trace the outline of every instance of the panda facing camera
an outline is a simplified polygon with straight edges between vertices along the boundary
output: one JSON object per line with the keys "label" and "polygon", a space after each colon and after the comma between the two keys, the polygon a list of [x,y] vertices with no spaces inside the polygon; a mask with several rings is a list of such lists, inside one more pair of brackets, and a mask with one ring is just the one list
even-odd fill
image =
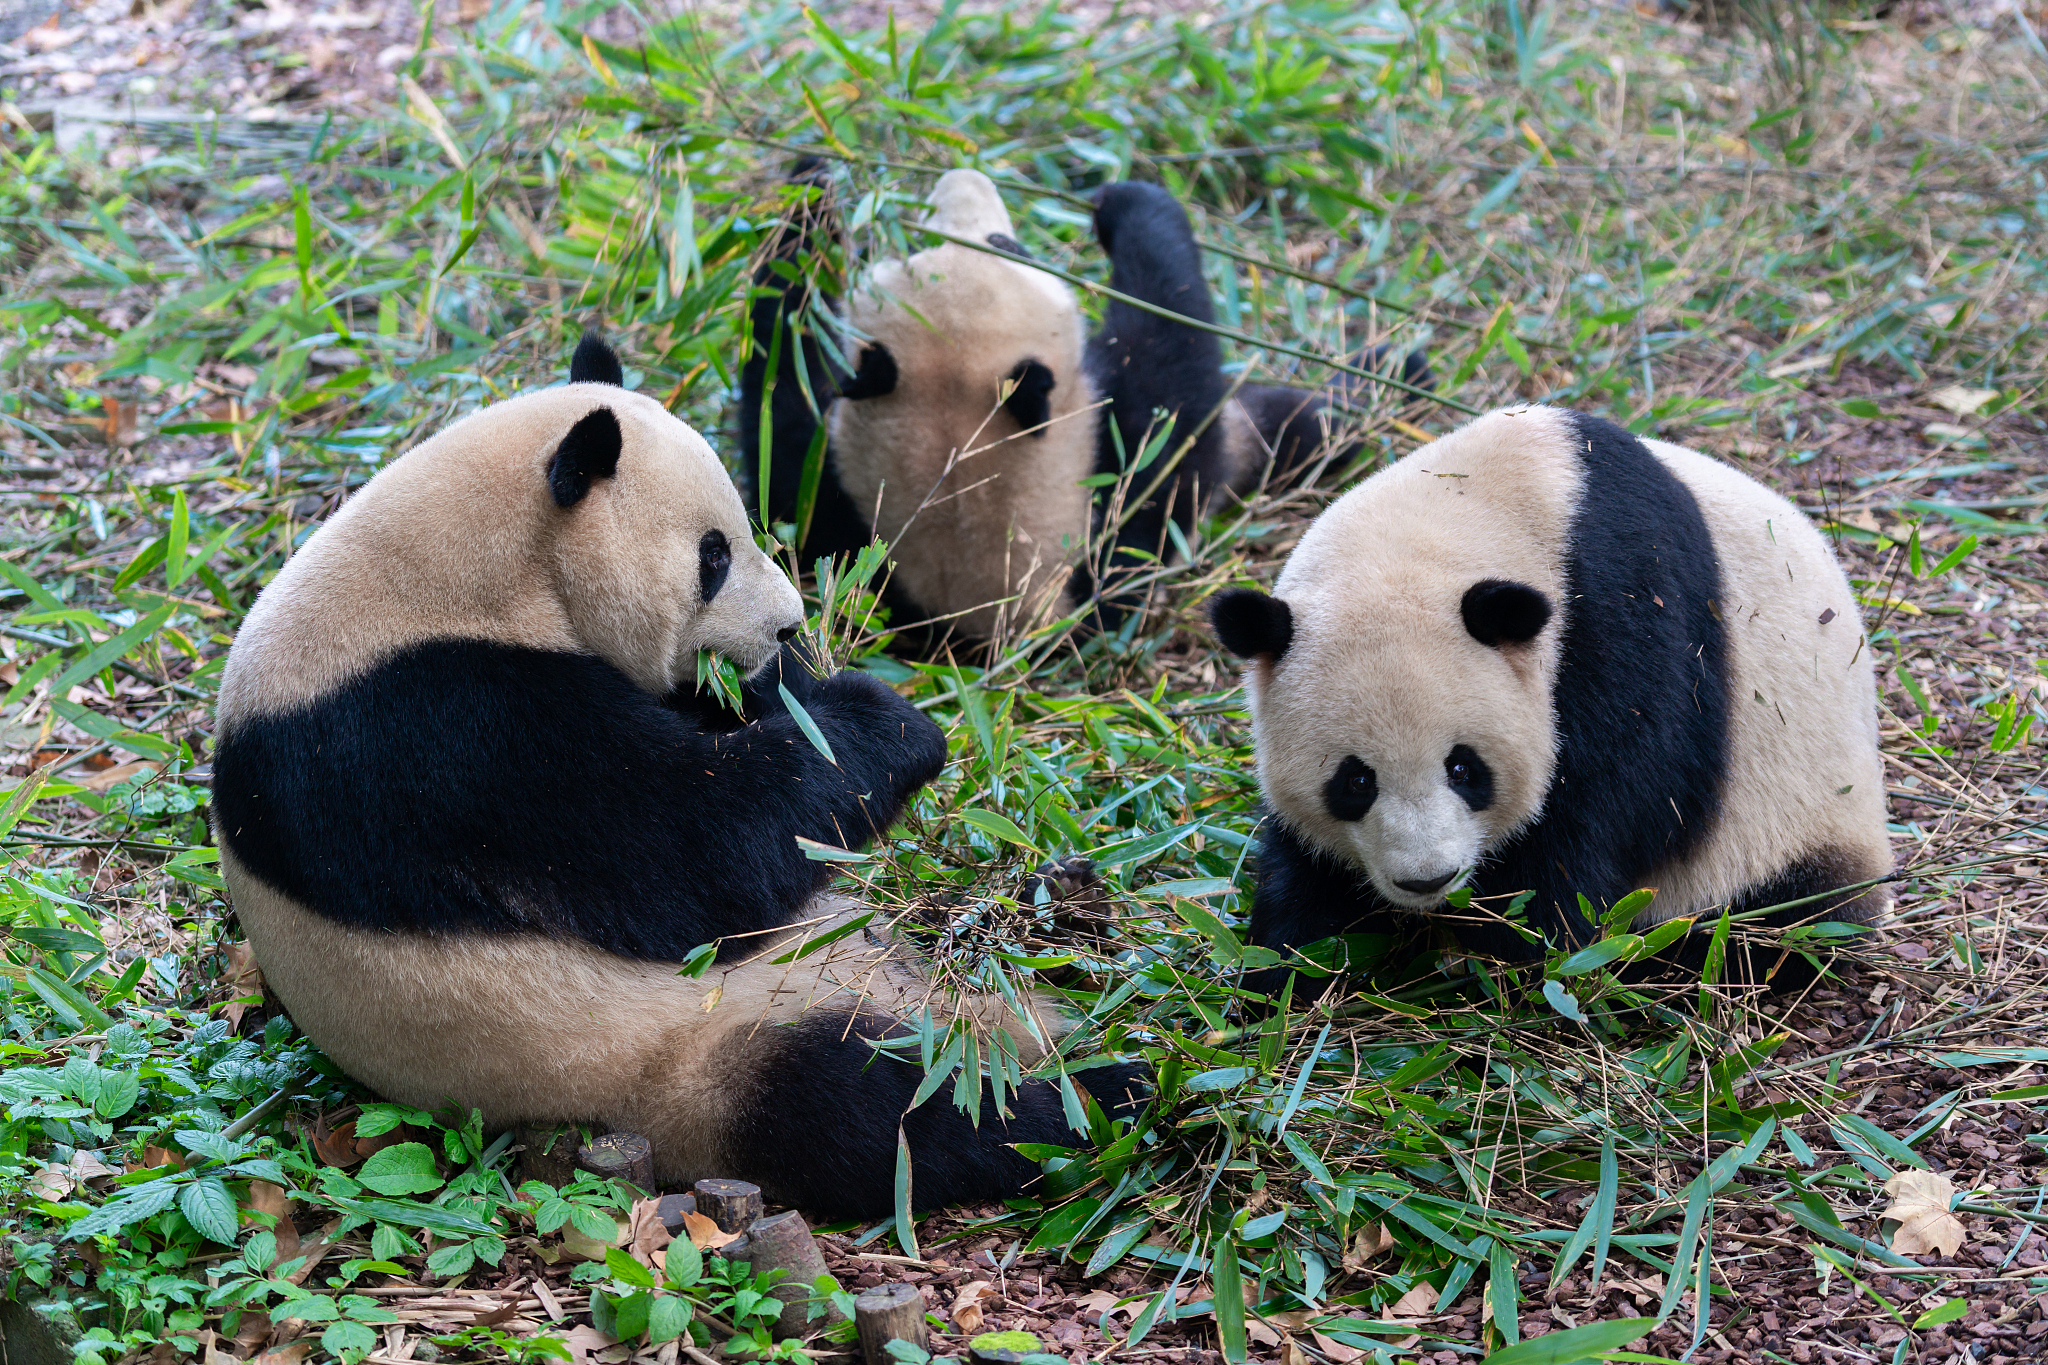
{"label": "panda facing camera", "polygon": [[[1512,962],[1593,939],[1581,894],[1599,916],[1637,887],[1657,891],[1637,925],[1796,904],[1762,917],[1766,926],[1877,921],[1888,905],[1890,872],[1871,660],[1852,591],[1821,534],[1793,505],[1720,461],[1571,412],[1535,406],[1487,415],[1376,473],[1324,511],[1293,550],[1270,595],[1240,588],[1215,599],[1210,617],[1223,646],[1246,660],[1260,782],[1270,815],[1261,832],[1252,940],[1279,950],[1421,914],[1450,919],[1466,950]],[[1804,954],[1762,944],[1730,954],[1728,975],[1788,989],[1812,978]],[[1495,911],[1524,891],[1533,944]],[[1681,968],[1698,969],[1706,935],[1693,934],[1675,956]],[[1475,897],[1468,914],[1445,904],[1461,888]],[[1276,989],[1283,968],[1254,983]]]}
{"label": "panda facing camera", "polygon": [[[850,670],[819,678],[794,640],[805,618],[798,591],[755,544],[738,492],[706,441],[647,396],[626,391],[610,348],[586,337],[567,384],[500,402],[462,419],[384,467],[291,558],[254,604],[229,654],[218,714],[213,808],[224,879],[267,981],[302,1032],[349,1074],[387,1098],[424,1108],[480,1109],[488,1127],[585,1122],[648,1136],[663,1184],[727,1175],[756,1182],[772,1200],[834,1215],[872,1215],[892,1209],[899,1137],[909,1144],[919,1207],[1017,1195],[1039,1172],[1010,1143],[1073,1143],[1057,1083],[1029,1080],[977,1126],[946,1101],[913,1104],[922,1069],[880,1050],[922,1012],[1007,1033],[1022,1064],[1036,1066],[1066,1029],[1052,1000],[1026,996],[1019,1007],[938,991],[909,952],[876,928],[847,932],[814,953],[795,950],[873,909],[826,890],[831,864],[808,859],[802,842],[856,850],[884,833],[947,761],[944,734],[878,678]],[[738,715],[696,689],[700,653],[720,653],[748,675]],[[1114,1067],[1079,1074],[1109,1112],[1131,1112],[1134,1070]],[[717,941],[717,960],[699,977],[678,973],[694,947]],[[828,759],[781,698],[787,690],[832,751]]]}

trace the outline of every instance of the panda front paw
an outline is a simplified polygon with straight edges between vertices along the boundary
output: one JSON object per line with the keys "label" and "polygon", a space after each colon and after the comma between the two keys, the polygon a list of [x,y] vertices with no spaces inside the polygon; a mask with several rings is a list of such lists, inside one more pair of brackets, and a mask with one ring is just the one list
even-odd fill
{"label": "panda front paw", "polygon": [[[833,725],[832,739],[837,749],[841,736],[862,770],[875,776],[899,803],[940,774],[947,760],[946,735],[932,719],[879,679],[857,670],[843,670],[824,681],[819,690],[820,707],[829,709]],[[848,757],[841,756],[842,767],[848,766]]]}

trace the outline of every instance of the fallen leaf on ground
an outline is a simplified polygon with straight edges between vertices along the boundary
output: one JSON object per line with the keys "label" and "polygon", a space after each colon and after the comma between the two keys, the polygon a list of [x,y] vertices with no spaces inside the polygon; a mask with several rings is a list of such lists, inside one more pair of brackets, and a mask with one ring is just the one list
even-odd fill
{"label": "fallen leaf on ground", "polygon": [[256,961],[253,945],[245,941],[230,946],[225,954],[227,967],[223,979],[230,998],[222,1007],[222,1016],[228,1020],[232,1030],[238,1031],[250,999],[260,1000],[264,986],[262,975]]}
{"label": "fallen leaf on ground", "polygon": [[300,1365],[318,1343],[318,1338],[307,1336],[263,1352],[254,1358],[250,1365]]}
{"label": "fallen leaf on ground", "polygon": [[1111,1291],[1098,1289],[1077,1297],[1073,1302],[1078,1313],[1097,1315],[1096,1325],[1106,1327],[1109,1319],[1120,1312],[1134,1319],[1148,1300],[1145,1296],[1123,1296]]}
{"label": "fallen leaf on ground", "polygon": [[1419,1284],[1404,1293],[1388,1311],[1390,1317],[1401,1319],[1415,1319],[1435,1316],[1438,1290],[1428,1284]]}
{"label": "fallen leaf on ground", "polygon": [[1890,1178],[1883,1188],[1894,1200],[1883,1216],[1885,1221],[1898,1223],[1891,1240],[1892,1249],[1903,1256],[1937,1252],[1945,1257],[1954,1257],[1966,1237],[1963,1223],[1949,1208],[1956,1189],[1946,1177],[1930,1171],[1906,1170]]}
{"label": "fallen leaf on ground", "polygon": [[1281,1346],[1286,1339],[1282,1334],[1258,1319],[1254,1318],[1245,1323],[1246,1334],[1252,1342],[1269,1347]]}
{"label": "fallen leaf on ground", "polygon": [[312,1144],[317,1158],[324,1164],[339,1167],[349,1167],[364,1158],[356,1149],[355,1126],[353,1120],[330,1128],[325,1117],[316,1117],[311,1136]]}
{"label": "fallen leaf on ground", "polygon": [[694,1245],[701,1249],[715,1249],[725,1245],[736,1239],[740,1234],[723,1232],[711,1218],[703,1214],[692,1211],[683,1215],[684,1226]]}
{"label": "fallen leaf on ground", "polygon": [[[300,1254],[300,1240],[292,1218],[292,1203],[283,1188],[269,1182],[257,1180],[250,1183],[243,1211],[270,1215],[274,1221],[269,1225],[276,1239],[277,1255],[272,1262],[273,1266]],[[244,1220],[260,1226],[259,1220]]]}
{"label": "fallen leaf on ground", "polygon": [[1312,1338],[1320,1352],[1335,1365],[1347,1365],[1367,1355],[1365,1350],[1343,1344],[1319,1331],[1311,1332]]}
{"label": "fallen leaf on ground", "polygon": [[572,1354],[574,1365],[593,1365],[599,1353],[616,1344],[616,1339],[586,1324],[578,1324],[567,1333],[563,1341]]}
{"label": "fallen leaf on ground", "polygon": [[996,1290],[990,1282],[977,1280],[964,1285],[955,1296],[950,1315],[961,1333],[971,1337],[984,1331],[983,1301],[996,1298]]}
{"label": "fallen leaf on ground", "polygon": [[66,1198],[77,1183],[64,1165],[48,1164],[41,1167],[30,1180],[30,1188],[36,1197],[53,1202],[60,1202]]}
{"label": "fallen leaf on ground", "polygon": [[1396,1247],[1395,1241],[1382,1223],[1367,1223],[1355,1233],[1343,1257],[1342,1263],[1345,1270],[1355,1272],[1363,1269],[1370,1260]]}
{"label": "fallen leaf on ground", "polygon": [[77,784],[97,793],[104,793],[117,784],[138,778],[152,776],[162,771],[163,764],[159,763],[136,761],[101,770],[89,776],[76,779]]}
{"label": "fallen leaf on ground", "polygon": [[627,1251],[638,1261],[659,1273],[665,1273],[665,1249],[674,1240],[661,1215],[659,1198],[635,1200],[630,1213]]}
{"label": "fallen leaf on ground", "polygon": [[1999,395],[1999,391],[1995,389],[1975,389],[1959,385],[1946,385],[1927,394],[1927,401],[1960,417],[1967,417],[1974,414]]}

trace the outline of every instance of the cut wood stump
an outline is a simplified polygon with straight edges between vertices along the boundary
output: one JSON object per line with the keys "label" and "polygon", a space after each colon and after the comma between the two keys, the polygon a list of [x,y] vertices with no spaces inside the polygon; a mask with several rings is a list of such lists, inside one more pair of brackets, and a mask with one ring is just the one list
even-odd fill
{"label": "cut wood stump", "polygon": [[637,1134],[617,1132],[596,1137],[576,1151],[576,1164],[578,1168],[608,1179],[621,1180],[635,1187],[643,1194],[651,1194],[655,1188],[653,1157],[650,1140]]}
{"label": "cut wood stump", "polygon": [[762,1193],[758,1186],[744,1181],[715,1178],[707,1178],[695,1182],[696,1211],[711,1218],[721,1231],[735,1233],[746,1231],[763,1213]]}
{"label": "cut wood stump", "polygon": [[517,1173],[520,1181],[537,1180],[558,1188],[572,1182],[576,1174],[578,1152],[584,1136],[575,1126],[521,1126],[515,1129],[514,1140],[523,1148],[517,1159]]}
{"label": "cut wood stump", "polygon": [[[770,1293],[784,1305],[776,1326],[777,1338],[802,1337],[811,1323],[810,1307],[817,1294],[816,1281],[830,1272],[803,1217],[793,1210],[757,1219],[748,1230],[746,1251],[740,1256],[732,1250],[738,1243],[729,1244],[724,1250],[729,1259],[745,1259],[756,1277],[777,1269],[785,1273]],[[827,1303],[821,1326],[843,1320],[843,1315]]]}
{"label": "cut wood stump", "polygon": [[896,1365],[885,1349],[890,1340],[903,1340],[923,1350],[929,1350],[929,1332],[925,1318],[926,1306],[922,1293],[913,1285],[898,1282],[863,1291],[856,1300],[856,1321],[864,1365]]}
{"label": "cut wood stump", "polygon": [[684,1215],[696,1212],[696,1200],[692,1194],[668,1194],[658,1200],[657,1212],[665,1228],[672,1237],[686,1237]]}

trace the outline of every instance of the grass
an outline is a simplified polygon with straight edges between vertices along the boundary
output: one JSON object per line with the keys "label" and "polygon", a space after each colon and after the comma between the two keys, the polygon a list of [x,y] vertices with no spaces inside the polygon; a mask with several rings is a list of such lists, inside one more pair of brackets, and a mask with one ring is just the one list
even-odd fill
{"label": "grass", "polygon": [[[1363,342],[1429,350],[1446,404],[1379,390],[1356,405],[1357,466],[1209,520],[1120,634],[1083,639],[1058,623],[1013,638],[985,664],[892,660],[860,574],[804,583],[838,654],[887,676],[949,728],[956,759],[888,845],[845,870],[964,986],[1065,991],[1085,1020],[1073,1046],[1145,1055],[1163,1091],[1147,1121],[1096,1152],[1047,1153],[1047,1192],[979,1225],[1149,1280],[1125,1344],[1209,1311],[1223,1354],[1397,1354],[1413,1334],[1501,1352],[1548,1326],[1549,1290],[1654,1280],[1643,1319],[1577,1328],[1576,1360],[1642,1336],[1672,1356],[1711,1343],[1700,1292],[1727,1300],[1743,1247],[1766,1235],[1887,1304],[1901,1361],[1977,1291],[1955,1263],[1900,1258],[1877,1219],[1887,1178],[1924,1161],[1957,1113],[2035,1113],[2025,1035],[2042,1017],[2043,556],[2043,71],[2023,32],[1851,22],[1799,52],[1612,11],[1496,15],[1453,3],[1360,7],[1293,0],[1172,24],[1028,12],[850,32],[791,6],[665,20],[511,4],[423,40],[388,117],[205,138],[117,172],[10,132],[4,202],[7,657],[0,733],[22,779],[6,806],[6,1116],[0,1135],[7,1288],[87,1331],[82,1361],[259,1344],[262,1324],[313,1324],[321,1354],[360,1361],[388,1316],[371,1278],[447,1283],[495,1263],[512,1240],[608,1235],[616,1192],[514,1190],[503,1148],[464,1120],[367,1104],[354,1131],[410,1134],[352,1175],[323,1158],[312,1119],[367,1100],[252,993],[204,825],[207,712],[236,622],[282,559],[383,462],[468,408],[563,374],[574,335],[596,321],[619,341],[629,380],[729,446],[747,274],[774,229],[782,169],[799,152],[829,159],[859,258],[923,246],[906,222],[936,170],[974,163],[1003,183],[1026,248],[1086,284],[1106,277],[1080,206],[1092,185],[1127,175],[1162,180],[1194,207],[1233,361],[1259,380],[1321,385]],[[1231,982],[1258,957],[1240,938],[1257,795],[1242,694],[1199,626],[1199,603],[1226,584],[1268,581],[1308,518],[1358,471],[1405,452],[1471,410],[1541,396],[1721,454],[1792,493],[1835,532],[1874,629],[1901,856],[1900,930],[1923,954],[1856,948],[1896,992],[1858,1041],[1807,1047],[1796,1005],[1623,991],[1594,954],[1509,974],[1365,944],[1364,995],[1246,1024]],[[613,1259],[587,1262],[571,1307],[630,1337],[765,1347],[746,1287]],[[1916,1058],[1944,1087],[1898,1132],[1865,1119],[1859,1071],[1878,1056]],[[1076,853],[1104,869],[1108,905],[1030,904],[1010,894],[1040,860]],[[269,1189],[321,1214],[332,1256],[286,1254]],[[1959,1193],[1963,1212],[2038,1223],[2041,1185]],[[477,1328],[449,1350],[516,1358],[559,1346]],[[932,1034],[920,1059],[937,1072],[1004,1066]],[[1416,1290],[1441,1314],[1480,1294],[1485,1318],[1457,1336],[1417,1312]],[[863,1232],[918,1245],[907,1216]]]}

